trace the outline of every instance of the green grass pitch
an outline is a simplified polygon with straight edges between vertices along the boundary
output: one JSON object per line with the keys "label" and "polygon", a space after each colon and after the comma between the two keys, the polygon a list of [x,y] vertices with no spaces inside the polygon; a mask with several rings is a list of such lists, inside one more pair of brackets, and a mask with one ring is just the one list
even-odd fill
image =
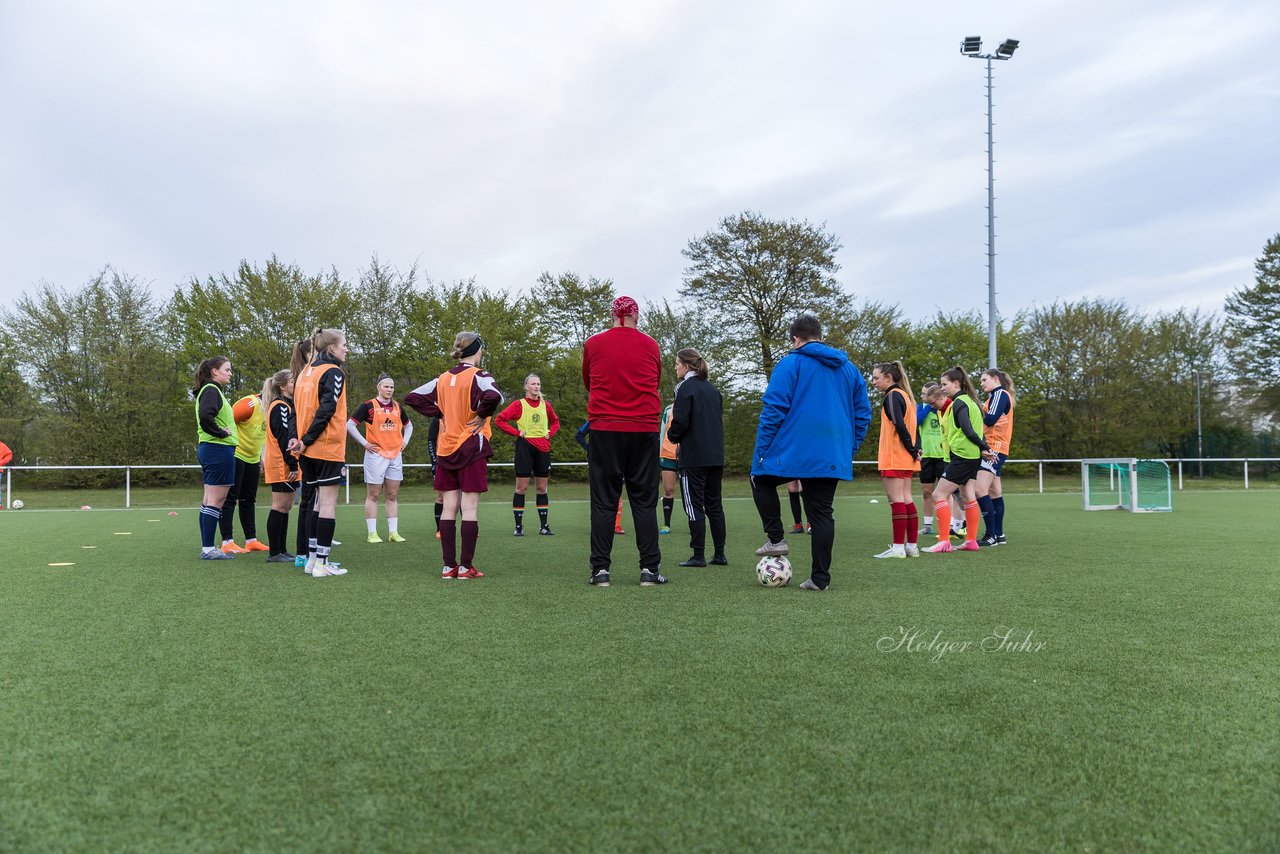
{"label": "green grass pitch", "polygon": [[[481,508],[480,581],[442,583],[428,505],[404,506],[401,527],[409,544],[366,545],[359,505],[340,508],[337,555],[351,574],[317,581],[257,557],[200,563],[193,491],[175,518],[156,508],[94,512],[23,510],[0,515],[0,850],[464,850],[1273,851],[1280,847],[1280,581],[1270,523],[1280,517],[1280,492],[1179,493],[1174,514],[1082,513],[1078,495],[1009,495],[1006,548],[898,561],[871,560],[889,538],[888,506],[867,477],[840,497],[833,589],[823,595],[798,591],[810,551],[804,537],[791,537],[797,579],[787,588],[766,591],[753,582],[759,523],[739,484],[728,504],[730,567],[680,570],[688,539],[682,522],[662,541],[667,587],[640,589],[633,538],[617,537],[612,588],[587,585],[587,509],[580,486],[562,488],[551,514],[557,537],[513,538],[506,483]],[[1012,628],[1006,650],[983,649],[1001,626]]]}

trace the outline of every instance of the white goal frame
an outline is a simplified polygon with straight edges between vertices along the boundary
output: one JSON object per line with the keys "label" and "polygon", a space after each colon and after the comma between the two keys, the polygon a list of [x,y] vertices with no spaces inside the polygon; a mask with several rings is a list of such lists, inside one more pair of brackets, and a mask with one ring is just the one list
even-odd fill
{"label": "white goal frame", "polygon": [[[1087,511],[1094,510],[1114,510],[1121,509],[1137,513],[1172,512],[1172,489],[1171,478],[1166,480],[1167,497],[1162,507],[1140,507],[1138,497],[1138,480],[1137,471],[1139,462],[1164,462],[1154,460],[1150,461],[1133,458],[1081,458],[1082,496],[1083,509]],[[1122,466],[1128,475],[1127,492],[1127,503],[1122,499],[1120,503],[1104,504],[1091,504],[1090,465]]]}

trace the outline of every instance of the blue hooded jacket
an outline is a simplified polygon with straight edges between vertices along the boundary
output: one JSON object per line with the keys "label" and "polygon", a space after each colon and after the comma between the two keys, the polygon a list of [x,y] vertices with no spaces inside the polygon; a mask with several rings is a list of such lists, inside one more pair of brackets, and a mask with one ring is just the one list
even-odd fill
{"label": "blue hooded jacket", "polygon": [[854,456],[863,442],[871,420],[871,407],[864,379],[845,353],[818,341],[805,344],[784,356],[774,370],[764,395],[751,471],[752,475],[770,475],[791,479],[811,477],[852,480]]}

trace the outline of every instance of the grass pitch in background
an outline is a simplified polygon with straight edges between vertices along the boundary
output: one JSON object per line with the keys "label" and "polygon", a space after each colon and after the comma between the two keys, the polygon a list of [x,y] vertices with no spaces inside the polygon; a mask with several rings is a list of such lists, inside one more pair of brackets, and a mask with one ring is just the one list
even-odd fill
{"label": "grass pitch in background", "polygon": [[[480,582],[441,582],[428,505],[402,508],[406,544],[365,545],[359,507],[340,508],[338,554],[352,574],[320,581],[256,558],[200,563],[194,511],[0,512],[0,848],[18,850],[200,849],[731,850],[1273,850],[1280,845],[1280,677],[1275,666],[1278,580],[1268,532],[1280,509],[1277,493],[1179,494],[1174,514],[1081,513],[1078,495],[1010,496],[1007,547],[981,552],[875,562],[890,529],[886,506],[849,493],[837,503],[839,531],[832,592],[760,589],[751,580],[760,526],[748,501],[729,501],[730,568],[677,569],[687,550],[682,524],[663,543],[668,587],[640,589],[632,537],[617,538],[613,588],[587,586],[585,503],[552,504],[553,537],[512,538],[503,486],[481,510]],[[998,652],[981,646],[1001,625],[1034,643]],[[807,540],[791,538],[798,581],[806,577]]]}

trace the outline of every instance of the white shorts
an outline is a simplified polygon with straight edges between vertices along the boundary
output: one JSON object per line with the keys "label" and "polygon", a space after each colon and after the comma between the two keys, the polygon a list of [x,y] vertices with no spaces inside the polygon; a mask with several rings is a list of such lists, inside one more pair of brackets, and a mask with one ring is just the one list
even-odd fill
{"label": "white shorts", "polygon": [[365,484],[380,485],[386,480],[403,481],[403,461],[402,454],[398,454],[394,459],[388,459],[377,452],[366,450],[363,466]]}

